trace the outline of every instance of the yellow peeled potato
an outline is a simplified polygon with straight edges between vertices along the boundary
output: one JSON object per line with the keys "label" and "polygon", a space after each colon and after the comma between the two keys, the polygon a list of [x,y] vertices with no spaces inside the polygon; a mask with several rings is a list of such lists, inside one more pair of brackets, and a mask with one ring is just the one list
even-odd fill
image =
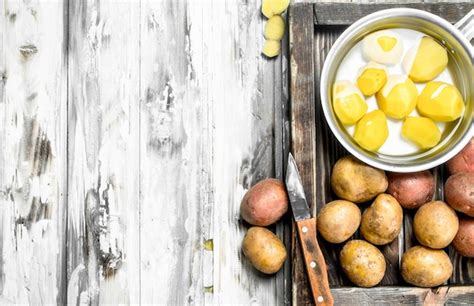
{"label": "yellow peeled potato", "polygon": [[463,113],[465,105],[460,92],[455,86],[447,83],[436,81],[428,82],[418,98],[417,109],[422,116],[430,118],[435,121],[444,122],[449,122],[458,119]]}
{"label": "yellow peeled potato", "polygon": [[356,86],[352,83],[348,81],[339,81],[334,84],[333,91],[333,107],[336,115],[343,125],[351,125],[356,123],[366,112],[368,107],[362,94]]}
{"label": "yellow peeled potato", "polygon": [[404,121],[402,127],[402,136],[407,139],[414,143],[422,149],[428,149],[433,147],[437,145],[441,138],[441,133],[439,129],[435,123],[431,119],[423,117],[407,117]]}
{"label": "yellow peeled potato", "polygon": [[359,75],[357,80],[357,84],[362,93],[366,96],[370,96],[376,93],[386,84],[387,80],[387,75],[386,68],[382,65],[380,65],[374,62],[370,62],[369,64],[364,67]]}
{"label": "yellow peeled potato", "polygon": [[448,61],[448,57],[446,49],[437,42],[432,37],[423,37],[418,45],[408,51],[403,61],[403,65],[405,70],[413,81],[418,82],[426,82],[432,80],[442,72],[447,67]]}
{"label": "yellow peeled potato", "polygon": [[376,151],[384,144],[387,139],[389,134],[386,116],[382,111],[378,110],[373,111],[368,113],[361,118],[357,124],[355,129],[354,136],[354,140],[363,148],[369,151]]}
{"label": "yellow peeled potato", "polygon": [[264,16],[268,18],[270,18],[275,15],[279,15],[283,13],[288,7],[290,2],[290,0],[263,0],[261,10]]}
{"label": "yellow peeled potato", "polygon": [[396,119],[401,119],[407,116],[415,109],[418,97],[418,91],[414,83],[410,79],[405,76],[399,75],[393,75],[388,77],[387,81],[383,88],[377,93],[377,102],[380,109],[389,117]]}
{"label": "yellow peeled potato", "polygon": [[285,30],[285,23],[284,19],[280,16],[279,15],[275,15],[268,19],[268,20],[265,25],[264,36],[267,40],[281,40],[284,34]]}
{"label": "yellow peeled potato", "polygon": [[270,40],[266,40],[264,44],[263,50],[263,54],[268,57],[274,57],[279,55],[281,47],[281,45],[280,41]]}

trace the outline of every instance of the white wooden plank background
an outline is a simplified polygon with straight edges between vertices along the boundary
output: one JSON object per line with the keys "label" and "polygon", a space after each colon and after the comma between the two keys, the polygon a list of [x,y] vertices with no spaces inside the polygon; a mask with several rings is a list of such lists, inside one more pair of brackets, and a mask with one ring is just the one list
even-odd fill
{"label": "white wooden plank background", "polygon": [[213,303],[275,305],[284,303],[283,272],[272,278],[258,274],[242,257],[239,244],[247,228],[238,220],[240,198],[255,181],[275,174],[274,154],[275,108],[282,98],[282,58],[267,60],[260,55],[264,19],[259,12],[260,0],[183,0],[75,1],[1,0],[0,11],[0,206],[0,303],[55,304],[115,304],[158,303],[172,305]]}

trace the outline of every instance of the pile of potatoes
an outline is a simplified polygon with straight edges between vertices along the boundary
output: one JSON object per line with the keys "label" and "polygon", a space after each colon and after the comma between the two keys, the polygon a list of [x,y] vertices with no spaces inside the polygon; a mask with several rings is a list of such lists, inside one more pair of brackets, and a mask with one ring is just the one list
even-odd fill
{"label": "pile of potatoes", "polygon": [[273,274],[280,270],[284,263],[287,257],[287,252],[283,243],[275,234],[265,227],[276,223],[288,211],[288,198],[284,184],[280,180],[274,179],[266,179],[259,182],[249,189],[242,200],[240,208],[240,214],[243,220],[253,226],[248,229],[242,243],[242,251],[256,269],[266,274]]}
{"label": "pile of potatoes", "polygon": [[[346,156],[338,160],[332,169],[331,178],[331,188],[340,199],[328,203],[319,211],[317,222],[318,233],[327,241],[336,244],[344,243],[339,256],[342,269],[349,279],[356,285],[362,287],[371,287],[377,285],[384,278],[386,263],[384,256],[377,246],[389,244],[399,236],[403,222],[403,209],[416,210],[413,221],[413,233],[420,244],[405,251],[401,261],[401,275],[406,282],[419,287],[436,287],[447,281],[452,274],[453,268],[450,258],[443,249],[452,245],[461,256],[474,257],[474,137],[467,146],[446,165],[451,176],[447,180],[444,187],[444,197],[446,202],[434,200],[435,179],[429,170],[413,173],[388,173],[365,164],[351,156]],[[362,239],[349,240],[359,228]],[[358,204],[370,202],[362,214]]]}

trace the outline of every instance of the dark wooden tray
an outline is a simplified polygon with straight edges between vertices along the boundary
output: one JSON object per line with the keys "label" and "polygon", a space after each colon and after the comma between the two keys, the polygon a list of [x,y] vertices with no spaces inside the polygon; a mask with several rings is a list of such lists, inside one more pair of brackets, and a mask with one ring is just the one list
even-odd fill
{"label": "dark wooden tray", "polygon": [[[335,199],[330,187],[329,181],[331,168],[337,159],[347,154],[332,134],[324,118],[319,99],[319,87],[320,75],[325,58],[335,40],[346,27],[367,14],[383,9],[394,7],[413,7],[433,12],[454,23],[474,8],[474,1],[459,3],[416,3],[394,4],[372,3],[368,4],[314,3],[299,3],[291,6],[289,14],[290,40],[291,101],[290,108],[290,145],[301,174],[306,194],[314,215],[326,203]],[[327,263],[331,287],[337,305],[344,304],[354,305],[367,304],[373,305],[392,304],[415,304],[474,303],[474,260],[459,256],[452,248],[447,249],[454,266],[453,276],[445,286],[433,289],[411,287],[402,280],[399,271],[399,263],[404,250],[415,244],[416,240],[412,235],[412,213],[405,211],[404,226],[398,239],[386,246],[380,248],[384,254],[387,262],[386,275],[379,286],[369,289],[354,287],[343,274],[338,262],[338,256],[341,246],[332,245],[319,238],[320,244]],[[294,305],[313,304],[305,272],[303,258],[293,229],[292,238],[292,300]],[[443,166],[432,170],[437,181],[436,199],[443,199],[443,182],[446,178]]]}

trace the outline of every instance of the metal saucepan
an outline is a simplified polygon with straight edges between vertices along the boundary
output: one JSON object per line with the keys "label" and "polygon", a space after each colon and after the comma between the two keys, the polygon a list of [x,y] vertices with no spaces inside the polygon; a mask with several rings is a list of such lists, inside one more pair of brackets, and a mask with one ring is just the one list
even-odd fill
{"label": "metal saucepan", "polygon": [[[361,19],[344,31],[334,44],[327,57],[323,67],[320,86],[322,108],[329,126],[340,143],[354,156],[368,164],[381,169],[396,172],[415,172],[435,167],[449,160],[463,148],[474,134],[473,116],[474,92],[474,50],[468,38],[464,34],[472,31],[472,22],[464,33],[454,25],[440,17],[421,10],[402,8],[396,8],[376,12]],[[369,152],[363,149],[356,143],[337,119],[331,105],[332,97],[332,88],[340,63],[353,46],[369,33],[387,28],[406,28],[416,30],[432,37],[444,45],[450,53],[449,68],[466,103],[465,112],[456,125],[442,141],[432,149],[409,155],[398,156]],[[465,22],[469,22],[466,17]]]}

